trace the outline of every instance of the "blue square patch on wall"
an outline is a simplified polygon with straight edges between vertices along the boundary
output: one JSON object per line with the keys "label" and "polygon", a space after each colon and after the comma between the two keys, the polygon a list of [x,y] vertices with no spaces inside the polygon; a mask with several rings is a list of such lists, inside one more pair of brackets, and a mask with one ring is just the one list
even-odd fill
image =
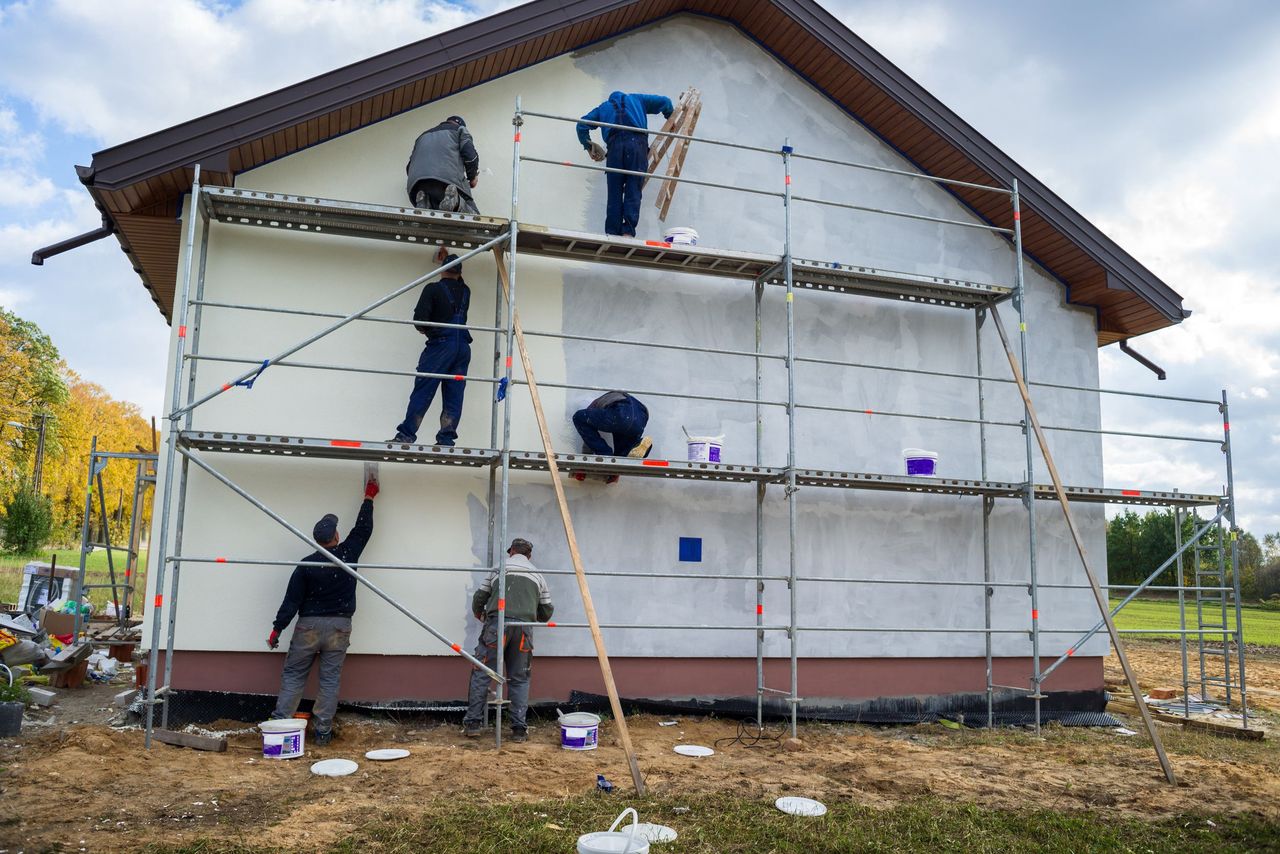
{"label": "blue square patch on wall", "polygon": [[702,562],[702,538],[698,537],[679,537],[679,562]]}

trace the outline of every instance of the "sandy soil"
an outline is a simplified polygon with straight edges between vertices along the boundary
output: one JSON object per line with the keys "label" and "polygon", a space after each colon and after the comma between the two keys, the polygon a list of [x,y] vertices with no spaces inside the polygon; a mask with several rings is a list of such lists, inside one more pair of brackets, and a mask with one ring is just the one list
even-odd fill
{"label": "sandy soil", "polygon": [[[263,761],[257,734],[231,734],[227,753],[208,753],[162,745],[145,752],[140,731],[90,723],[37,729],[17,741],[0,742],[0,838],[36,849],[62,844],[73,850],[132,850],[161,839],[175,842],[211,836],[304,851],[318,849],[348,834],[353,827],[384,812],[410,811],[423,802],[462,797],[499,801],[555,798],[593,791],[597,772],[606,774],[625,793],[631,789],[625,760],[606,722],[598,751],[578,753],[560,750],[555,724],[544,723],[532,729],[529,743],[494,752],[492,742],[463,740],[456,725],[411,723],[348,717],[339,738],[326,748],[309,748],[305,760]],[[936,725],[886,728],[814,725],[803,727],[804,751],[722,745],[712,758],[689,759],[671,752],[677,743],[715,744],[735,734],[737,724],[725,720],[681,718],[677,726],[661,727],[657,717],[630,718],[632,735],[651,793],[677,797],[713,791],[766,800],[787,793],[881,807],[929,795],[1001,808],[1055,808],[1159,818],[1185,811],[1260,814],[1280,820],[1280,741],[1240,742],[1184,734],[1178,726],[1161,729],[1182,782],[1176,788],[1164,784],[1148,743],[1105,730],[1047,728],[1042,742],[1017,732],[952,731]],[[327,780],[308,773],[312,760],[336,757],[356,759],[361,768],[351,777]],[[405,746],[413,755],[394,763],[365,761],[366,749]],[[1152,655],[1149,665],[1160,665],[1158,649],[1135,648],[1136,657]],[[223,721],[207,730],[244,730],[245,723]]]}
{"label": "sandy soil", "polygon": [[[1126,652],[1143,688],[1166,687],[1181,690],[1182,680],[1180,646],[1174,641],[1129,642],[1125,645]],[[1247,654],[1246,669],[1246,687],[1250,707],[1280,713],[1280,649],[1250,649]],[[1106,674],[1108,678],[1123,679],[1123,672],[1113,653],[1106,661]],[[1198,679],[1199,667],[1193,648],[1189,653],[1189,667],[1192,680]],[[1193,682],[1192,693],[1198,692],[1198,688]],[[1235,661],[1233,657],[1233,674]]]}

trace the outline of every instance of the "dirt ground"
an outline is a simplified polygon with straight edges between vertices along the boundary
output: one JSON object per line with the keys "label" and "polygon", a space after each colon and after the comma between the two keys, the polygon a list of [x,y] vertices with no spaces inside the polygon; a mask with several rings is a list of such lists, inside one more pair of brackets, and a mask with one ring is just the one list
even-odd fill
{"label": "dirt ground", "polygon": [[[1126,652],[1143,688],[1170,687],[1181,690],[1182,678],[1180,647],[1175,641],[1150,641],[1126,644]],[[1280,713],[1280,648],[1258,648],[1247,651],[1246,672],[1246,687],[1250,708]],[[1123,679],[1123,672],[1114,654],[1107,659],[1106,674],[1108,678]],[[1193,648],[1189,652],[1189,666],[1192,680],[1196,679],[1199,671],[1197,655]],[[1195,693],[1199,690],[1194,683],[1191,690]],[[1235,658],[1232,662],[1234,675]]]}
{"label": "dirt ground", "polygon": [[[262,760],[260,737],[240,722],[224,721],[204,729],[230,732],[228,752],[210,753],[161,745],[145,752],[140,730],[108,726],[110,696],[119,686],[98,686],[74,701],[89,712],[52,711],[63,723],[27,728],[18,740],[0,742],[0,848],[36,850],[61,846],[73,851],[134,850],[158,841],[180,843],[210,837],[302,851],[319,850],[349,834],[360,823],[389,812],[411,813],[421,803],[459,797],[500,801],[552,799],[591,792],[602,772],[625,794],[631,789],[624,756],[607,721],[596,752],[561,751],[554,721],[534,725],[527,745],[507,745],[496,754],[491,740],[467,741],[454,724],[405,722],[346,716],[339,738],[324,748],[308,747],[306,758],[292,761]],[[1160,730],[1181,781],[1175,788],[1165,783],[1146,739],[1101,729],[1047,727],[1041,740],[1024,731],[951,730],[938,725],[883,727],[814,724],[801,728],[805,750],[790,753],[773,744],[758,748],[716,743],[738,731],[733,721],[686,717],[666,728],[652,715],[628,719],[650,793],[677,797],[717,791],[759,800],[792,794],[885,808],[926,796],[1009,809],[1046,808],[1158,819],[1185,812],[1224,814],[1248,812],[1280,821],[1280,741],[1234,741],[1166,725]],[[1146,685],[1167,666],[1180,673],[1176,647],[1135,644],[1133,657]],[[353,776],[329,780],[309,774],[311,761],[337,757],[355,759],[361,767]],[[394,763],[364,760],[365,750],[389,746],[408,747],[412,756]],[[1251,664],[1260,684],[1278,684],[1280,656]],[[695,759],[678,756],[671,748],[683,742],[717,747],[715,756]],[[96,709],[104,723],[69,723],[90,718]]]}

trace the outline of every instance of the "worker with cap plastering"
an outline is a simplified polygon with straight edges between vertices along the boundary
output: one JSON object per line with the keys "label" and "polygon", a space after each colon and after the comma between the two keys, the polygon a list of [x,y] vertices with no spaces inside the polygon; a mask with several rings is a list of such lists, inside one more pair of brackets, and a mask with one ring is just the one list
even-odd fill
{"label": "worker with cap plastering", "polygon": [[408,195],[412,204],[417,208],[469,213],[478,213],[470,191],[478,185],[479,157],[472,137],[462,117],[454,115],[420,135],[415,141],[411,156],[406,166]]}
{"label": "worker with cap plastering", "polygon": [[[498,572],[492,570],[473,595],[472,610],[477,619],[484,622],[474,656],[490,668],[496,668],[499,639],[497,621],[499,608],[504,608],[507,622],[548,622],[555,610],[546,581],[531,562],[532,544],[523,538],[514,538],[507,552],[505,593],[498,590]],[[527,737],[526,718],[533,647],[531,631],[526,627],[507,625],[502,639],[513,741],[522,743]],[[468,709],[463,720],[465,736],[476,737],[482,734],[485,707],[491,679],[485,671],[473,667],[469,682]]]}
{"label": "worker with cap plastering", "polygon": [[[652,447],[652,439],[643,434],[649,418],[648,409],[636,398],[624,391],[608,391],[590,403],[587,408],[576,411],[573,416],[573,423],[584,443],[584,451],[605,456],[624,456],[637,459],[647,457]],[[613,440],[613,448],[603,439],[602,433],[610,433]],[[585,473],[577,472],[572,476],[579,480],[585,479]],[[612,483],[618,478],[615,474],[608,479]]]}
{"label": "worker with cap plastering", "polygon": [[[605,161],[608,168],[648,173],[647,115],[660,113],[669,119],[674,109],[671,99],[665,96],[627,93],[615,90],[607,100],[585,115],[576,126],[577,138],[595,162]],[[605,233],[634,237],[639,218],[644,175],[629,175],[610,172],[606,174],[607,198]],[[628,129],[604,127],[600,128],[607,151],[589,138],[593,125],[584,124],[588,121],[625,125]]]}
{"label": "worker with cap plastering", "polygon": [[[457,438],[457,429],[462,411],[466,383],[465,376],[469,366],[472,337],[463,326],[467,323],[470,291],[462,276],[461,263],[442,272],[439,279],[425,286],[414,309],[413,319],[417,322],[416,329],[427,337],[417,365],[418,373],[449,375],[449,379],[421,376],[415,378],[404,421],[398,426],[392,442],[415,443],[421,422],[443,382],[440,428],[435,437],[435,445],[453,446]],[[443,255],[443,248],[436,257],[441,264],[457,260],[455,254]],[[445,326],[420,324],[450,324]]]}
{"label": "worker with cap plastering", "polygon": [[[303,559],[293,572],[267,642],[268,648],[277,649],[281,634],[294,617],[298,616],[284,665],[280,693],[271,719],[291,718],[297,710],[313,663],[319,662],[319,690],[313,707],[314,743],[322,745],[331,742],[342,668],[351,635],[351,619],[356,607],[356,580],[318,550]],[[313,527],[313,540],[334,556],[348,564],[358,561],[373,531],[373,500],[379,492],[379,483],[372,479],[366,484],[364,497],[355,524],[344,541],[338,538],[338,516],[328,513]]]}

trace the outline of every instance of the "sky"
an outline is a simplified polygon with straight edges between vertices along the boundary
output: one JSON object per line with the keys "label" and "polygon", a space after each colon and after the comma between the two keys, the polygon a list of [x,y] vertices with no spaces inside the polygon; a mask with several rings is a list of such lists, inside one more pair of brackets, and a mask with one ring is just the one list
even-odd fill
{"label": "sky", "polygon": [[[1112,346],[1100,351],[1102,386],[1202,399],[1229,393],[1240,522],[1257,534],[1280,530],[1280,278],[1271,252],[1280,244],[1280,166],[1280,5],[1268,0],[1078,0],[1072,3],[1031,0],[826,0],[825,7],[1054,191],[1182,295],[1193,316],[1182,324],[1130,342],[1169,372],[1164,383]],[[0,305],[42,325],[75,371],[160,417],[168,328],[113,238],[31,266],[31,250],[97,227],[100,221],[74,170],[95,152],[515,5],[487,0],[462,4],[421,0],[31,0],[0,0]],[[1108,484],[1219,493],[1225,476],[1217,445],[1110,438],[1105,443]],[[1104,397],[1104,427],[1206,437],[1221,436],[1221,418],[1214,407]]]}

